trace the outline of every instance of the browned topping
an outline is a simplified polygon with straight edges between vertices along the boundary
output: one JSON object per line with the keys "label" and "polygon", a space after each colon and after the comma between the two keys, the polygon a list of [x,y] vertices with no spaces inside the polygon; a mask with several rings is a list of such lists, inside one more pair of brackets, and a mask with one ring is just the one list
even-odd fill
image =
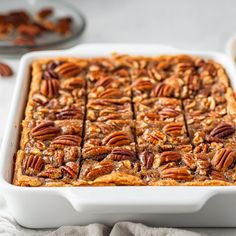
{"label": "browned topping", "polygon": [[134,151],[129,150],[124,148],[115,148],[117,149],[113,149],[110,155],[109,154],[110,159],[116,161],[129,160],[131,161],[136,159],[136,155],[135,155]]}
{"label": "browned topping", "polygon": [[13,72],[10,66],[5,63],[1,62],[0,63],[0,75],[3,77],[7,77],[13,75]]}
{"label": "browned topping", "polygon": [[140,154],[139,157],[140,160],[142,165],[146,168],[149,169],[152,167],[154,160],[154,154],[151,152],[147,150],[146,150]]}
{"label": "browned topping", "polygon": [[114,168],[114,166],[112,162],[105,161],[103,162],[96,164],[98,165],[88,167],[85,171],[84,175],[87,180],[93,180],[100,176],[108,174],[112,172]]}
{"label": "browned topping", "polygon": [[212,160],[212,164],[215,168],[217,170],[227,170],[234,161],[236,156],[235,157],[235,153],[230,149],[227,149],[223,148],[219,150],[215,153],[215,154]]}
{"label": "browned topping", "polygon": [[228,124],[222,123],[224,124],[221,124],[216,127],[212,130],[210,134],[212,137],[219,138],[225,138],[231,135],[235,132],[235,128]]}
{"label": "browned topping", "polygon": [[180,158],[181,160],[181,154],[177,152],[173,151],[166,151],[162,153],[160,157],[160,164],[167,162],[178,161]]}
{"label": "browned topping", "polygon": [[81,140],[81,138],[77,136],[73,135],[61,135],[55,138],[54,139],[51,144],[54,145],[58,145],[73,146],[78,146],[80,144]]}
{"label": "browned topping", "polygon": [[54,122],[52,121],[43,121],[38,125],[34,127],[31,131],[31,134],[34,138],[44,140],[51,138],[58,134],[60,130],[58,127],[56,127]]}
{"label": "browned topping", "polygon": [[59,81],[56,79],[46,79],[42,81],[40,92],[44,95],[49,98],[51,98],[57,95],[59,90]]}
{"label": "browned topping", "polygon": [[77,164],[73,162],[70,162],[66,163],[66,165],[61,167],[62,172],[65,178],[66,177],[67,177],[71,179],[75,179],[76,178],[78,174],[79,168],[78,164]]}
{"label": "browned topping", "polygon": [[42,169],[44,165],[44,161],[42,157],[39,155],[30,155],[24,160],[23,171],[26,175],[37,175]]}
{"label": "browned topping", "polygon": [[121,131],[117,131],[119,132],[114,132],[108,135],[104,138],[103,142],[105,145],[114,146],[120,146],[127,145],[131,142],[130,135],[129,137],[128,133]]}

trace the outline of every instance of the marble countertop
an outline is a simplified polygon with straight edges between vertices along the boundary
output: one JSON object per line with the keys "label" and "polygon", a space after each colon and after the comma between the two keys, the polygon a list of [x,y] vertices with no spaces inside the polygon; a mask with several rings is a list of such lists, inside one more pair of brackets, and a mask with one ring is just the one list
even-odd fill
{"label": "marble countertop", "polygon": [[[105,0],[101,0],[97,1],[93,0],[68,0],[66,1],[77,6],[84,14],[87,19],[87,28],[83,36],[77,41],[79,43],[159,43],[173,46],[184,49],[205,50],[211,50],[224,52],[226,43],[230,36],[236,32],[236,0],[206,0],[202,1],[196,0],[180,0],[176,1],[170,0],[121,0],[117,1]],[[8,115],[15,82],[15,77],[7,79],[0,78],[0,142],[2,139]],[[196,229],[191,229],[192,231],[204,233],[210,236],[217,235],[227,236],[236,235],[236,229],[210,229],[202,228]],[[9,63],[14,67],[15,72],[17,74],[18,58],[5,58],[1,57],[0,59]]]}

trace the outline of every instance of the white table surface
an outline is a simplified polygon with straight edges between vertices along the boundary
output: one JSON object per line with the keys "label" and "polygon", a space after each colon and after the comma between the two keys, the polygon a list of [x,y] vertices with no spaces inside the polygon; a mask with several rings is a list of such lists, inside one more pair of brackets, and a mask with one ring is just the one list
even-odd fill
{"label": "white table surface", "polygon": [[[113,0],[66,0],[75,5],[83,12],[87,19],[87,28],[83,36],[77,43],[158,43],[165,44],[185,49],[212,50],[224,52],[226,43],[230,36],[236,32],[236,0],[180,0],[176,1],[172,0],[121,0],[117,1]],[[0,142],[2,139],[7,119],[15,82],[15,77],[6,79],[0,78]],[[205,233],[210,236],[231,236],[236,235],[236,228],[226,229],[194,228],[189,230],[197,232]],[[15,74],[17,71],[18,59],[0,57],[0,61],[6,61],[14,67]],[[2,201],[0,198],[0,212],[6,210]]]}

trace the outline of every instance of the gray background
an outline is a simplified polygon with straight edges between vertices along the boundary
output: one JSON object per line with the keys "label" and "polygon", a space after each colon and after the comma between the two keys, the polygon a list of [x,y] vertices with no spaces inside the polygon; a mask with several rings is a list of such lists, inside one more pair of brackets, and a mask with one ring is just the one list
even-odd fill
{"label": "gray background", "polygon": [[186,49],[203,49],[223,51],[227,40],[236,30],[236,0],[68,0],[73,4],[78,6],[84,13],[87,18],[88,26],[83,38],[81,42],[104,42],[155,43],[159,43],[168,44]]}

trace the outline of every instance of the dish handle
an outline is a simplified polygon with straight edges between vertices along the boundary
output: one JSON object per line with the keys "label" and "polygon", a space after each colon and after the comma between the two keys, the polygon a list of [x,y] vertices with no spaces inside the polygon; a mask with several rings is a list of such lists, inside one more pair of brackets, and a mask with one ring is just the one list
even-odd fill
{"label": "dish handle", "polygon": [[77,212],[84,213],[191,213],[200,210],[210,198],[214,196],[217,192],[205,187],[91,187],[81,187],[63,192],[64,197],[69,201],[72,206]]}

